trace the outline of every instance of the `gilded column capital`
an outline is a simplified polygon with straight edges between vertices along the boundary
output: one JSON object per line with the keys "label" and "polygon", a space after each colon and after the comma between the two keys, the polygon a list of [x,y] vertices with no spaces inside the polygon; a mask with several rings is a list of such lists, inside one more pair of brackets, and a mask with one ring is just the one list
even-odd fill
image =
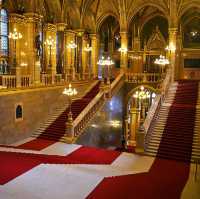
{"label": "gilded column capital", "polygon": [[25,17],[22,15],[14,13],[10,13],[12,14],[9,14],[9,22],[11,23],[20,24],[25,23]]}
{"label": "gilded column capital", "polygon": [[56,32],[57,30],[57,28],[55,24],[53,24],[47,23],[46,25],[45,23],[44,30],[47,31],[52,32]]}
{"label": "gilded column capital", "polygon": [[177,34],[178,30],[178,28],[176,27],[171,27],[173,28],[169,28],[169,33],[173,34]]}
{"label": "gilded column capital", "polygon": [[84,35],[85,31],[85,29],[76,29],[75,32],[76,30],[76,34],[78,37],[82,37]]}
{"label": "gilded column capital", "polygon": [[97,33],[92,33],[88,35],[91,37],[89,38],[94,39],[99,39],[99,34]]}
{"label": "gilded column capital", "polygon": [[43,17],[43,16],[40,15],[36,13],[26,13],[24,14],[25,20],[26,22],[30,23],[34,23],[41,22],[41,21]]}
{"label": "gilded column capital", "polygon": [[61,31],[64,32],[67,26],[67,24],[65,23],[58,23],[56,24],[57,28],[57,31]]}
{"label": "gilded column capital", "polygon": [[74,30],[68,29],[66,30],[65,31],[65,35],[75,36],[76,34],[76,32]]}

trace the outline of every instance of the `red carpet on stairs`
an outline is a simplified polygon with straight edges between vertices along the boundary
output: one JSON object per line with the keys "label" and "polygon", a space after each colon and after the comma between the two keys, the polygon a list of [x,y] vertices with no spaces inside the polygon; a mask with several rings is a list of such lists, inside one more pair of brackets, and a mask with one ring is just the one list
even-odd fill
{"label": "red carpet on stairs", "polygon": [[[51,140],[58,141],[59,141],[60,138],[64,136],[65,132],[65,127],[67,119],[68,111],[69,113],[69,108],[67,108],[50,126],[43,132],[42,133],[38,138]],[[98,93],[99,91],[99,87],[100,83],[97,83],[83,98],[72,102],[71,108],[73,116],[73,119],[76,119],[77,117],[90,102]]]}
{"label": "red carpet on stairs", "polygon": [[149,172],[132,175],[113,177],[105,178],[87,198],[88,199],[101,199],[103,198],[116,199],[179,199],[186,183],[189,177],[193,138],[195,121],[196,108],[198,93],[198,82],[194,81],[187,82],[181,81],[178,86],[174,101],[170,109],[168,117],[162,137],[157,156]]}
{"label": "red carpet on stairs", "polygon": [[183,161],[190,162],[192,151],[193,138],[195,122],[196,108],[197,101],[198,95],[198,81],[190,81],[186,82],[181,80],[178,85],[173,104],[170,109],[165,127],[163,133],[157,155],[158,157]]}

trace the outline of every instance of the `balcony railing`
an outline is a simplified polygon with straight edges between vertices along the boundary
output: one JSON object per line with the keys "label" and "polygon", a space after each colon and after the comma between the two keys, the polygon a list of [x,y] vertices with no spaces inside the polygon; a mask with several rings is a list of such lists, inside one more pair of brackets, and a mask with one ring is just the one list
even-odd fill
{"label": "balcony railing", "polygon": [[164,76],[165,76],[164,74],[154,73],[126,73],[125,76],[125,81],[131,83],[158,83],[162,81]]}

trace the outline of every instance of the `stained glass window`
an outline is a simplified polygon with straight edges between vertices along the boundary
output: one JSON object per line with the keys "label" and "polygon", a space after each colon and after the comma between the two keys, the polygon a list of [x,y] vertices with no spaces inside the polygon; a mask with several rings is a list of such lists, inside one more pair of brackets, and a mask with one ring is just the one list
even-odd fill
{"label": "stained glass window", "polygon": [[1,35],[0,49],[3,55],[8,55],[8,18],[7,11],[5,9],[1,9],[0,24],[1,28],[0,26],[0,37]]}

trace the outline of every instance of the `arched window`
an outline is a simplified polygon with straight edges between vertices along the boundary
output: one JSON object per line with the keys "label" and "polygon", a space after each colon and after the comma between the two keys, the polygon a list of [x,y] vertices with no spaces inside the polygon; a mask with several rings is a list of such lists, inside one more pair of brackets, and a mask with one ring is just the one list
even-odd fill
{"label": "arched window", "polygon": [[16,108],[16,117],[17,121],[18,119],[22,119],[23,117],[23,110],[21,105],[18,105]]}
{"label": "arched window", "polygon": [[8,15],[6,10],[5,9],[1,9],[0,22],[0,27],[1,25],[0,32],[0,37],[1,35],[0,43],[0,47],[1,55],[6,56],[8,56]]}

